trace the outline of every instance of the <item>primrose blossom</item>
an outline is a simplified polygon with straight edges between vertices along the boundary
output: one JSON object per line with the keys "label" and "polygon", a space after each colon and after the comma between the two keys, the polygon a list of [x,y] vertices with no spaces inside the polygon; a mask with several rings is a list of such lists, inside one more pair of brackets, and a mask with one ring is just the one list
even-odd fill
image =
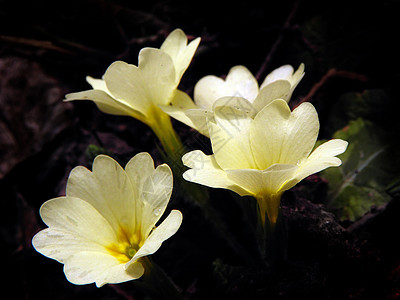
{"label": "primrose blossom", "polygon": [[66,191],[66,196],[52,199],[45,202],[40,209],[40,215],[48,228],[42,230],[35,235],[32,241],[34,247],[38,252],[63,264],[66,277],[72,284],[87,284],[95,282],[98,287],[108,283],[119,283],[139,278],[144,274],[144,268],[141,259],[157,251],[164,241],[176,233],[182,223],[182,215],[180,211],[174,210],[156,227],[166,208],[171,195],[173,182],[172,173],[168,165],[163,164],[154,169],[154,163],[149,153],[139,153],[130,160],[124,169],[113,159],[104,155],[97,156],[93,163],[93,172],[81,166],[74,168],[69,175]]}
{"label": "primrose blossom", "polygon": [[209,136],[209,132],[206,120],[212,118],[215,110],[215,104],[218,99],[225,97],[240,97],[244,99],[243,104],[246,107],[252,107],[255,111],[259,111],[273,100],[278,99],[284,99],[288,103],[294,90],[304,75],[304,64],[301,64],[295,72],[291,65],[284,65],[274,70],[268,74],[259,87],[257,80],[245,66],[235,66],[231,68],[225,79],[212,75],[208,75],[199,80],[194,88],[194,102],[189,98],[182,98],[174,100],[168,105],[160,105],[161,108],[172,117],[193,128],[205,136]]}
{"label": "primrose blossom", "polygon": [[207,155],[198,149],[182,156],[183,164],[191,168],[182,175],[186,180],[215,188],[222,188],[231,190],[242,196],[246,195],[256,197],[264,224],[267,217],[270,224],[275,224],[278,217],[281,196],[283,192],[291,188],[306,177],[329,167],[340,166],[341,160],[335,156],[345,152],[348,142],[338,139],[332,139],[322,144],[313,150],[316,142],[319,130],[318,114],[311,103],[303,103],[291,111],[286,101],[282,99],[277,99],[271,102],[258,112],[254,108],[246,106],[247,100],[239,97],[227,97],[218,99],[214,105],[214,118],[207,121],[213,151],[213,155]]}

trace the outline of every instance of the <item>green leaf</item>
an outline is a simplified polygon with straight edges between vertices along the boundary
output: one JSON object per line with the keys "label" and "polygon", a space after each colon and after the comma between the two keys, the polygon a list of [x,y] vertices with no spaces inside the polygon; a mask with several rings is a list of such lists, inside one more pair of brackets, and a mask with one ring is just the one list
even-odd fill
{"label": "green leaf", "polygon": [[331,168],[321,172],[320,176],[328,181],[328,207],[337,213],[338,217],[342,220],[354,221],[360,218],[374,206],[380,206],[388,202],[392,198],[387,191],[394,188],[393,184],[397,176],[400,165],[400,149],[399,145],[395,139],[387,137],[383,131],[371,122],[359,118],[350,122],[349,125],[336,132],[333,137],[343,139],[350,143],[346,152],[339,156],[343,162],[342,166],[337,168]]}

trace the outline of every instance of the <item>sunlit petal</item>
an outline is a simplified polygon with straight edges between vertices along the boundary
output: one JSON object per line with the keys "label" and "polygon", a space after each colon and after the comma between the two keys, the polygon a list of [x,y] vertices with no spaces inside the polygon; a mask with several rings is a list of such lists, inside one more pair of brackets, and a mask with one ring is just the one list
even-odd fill
{"label": "sunlit petal", "polygon": [[185,180],[208,186],[216,188],[223,188],[232,190],[242,195],[246,194],[246,191],[242,188],[236,185],[233,181],[229,179],[226,172],[220,168],[215,159],[213,155],[205,155],[201,150],[196,150],[185,154],[182,158],[183,164],[191,168],[184,173],[183,177]]}
{"label": "sunlit petal", "polygon": [[158,250],[161,246],[164,241],[168,239],[175,234],[181,225],[182,221],[182,213],[177,210],[172,210],[171,212],[162,223],[153,230],[139,250],[125,266],[128,270],[132,263],[136,261],[141,257],[146,256],[152,254]]}
{"label": "sunlit petal", "polygon": [[231,96],[238,97],[242,97],[252,102],[256,97],[258,93],[258,84],[255,78],[247,68],[243,66],[234,66],[229,72],[225,80],[213,75],[206,76],[199,80],[194,89],[194,102],[200,107],[210,110],[216,100],[222,97]]}
{"label": "sunlit petal", "polygon": [[292,112],[284,100],[275,100],[259,112],[255,118],[250,133],[251,144],[255,159],[260,169],[265,169],[274,163],[291,164],[296,164],[308,156],[316,141],[319,129],[319,123],[317,114],[313,106],[308,103],[304,103]]}
{"label": "sunlit petal", "polygon": [[176,29],[171,32],[162,45],[160,49],[169,55],[172,59],[175,67],[176,73],[176,81],[179,82],[184,72],[185,72],[189,65],[200,42],[200,38],[196,38],[187,45],[188,40],[186,34],[180,29]]}
{"label": "sunlit petal", "polygon": [[64,267],[64,272],[68,280],[72,283],[80,285],[85,284],[96,283],[97,288],[109,283],[111,284],[116,283],[120,283],[139,278],[143,275],[144,271],[143,265],[138,262],[132,265],[128,268],[125,268],[115,257],[103,253],[89,252],[81,251],[83,252],[77,252],[66,260]]}
{"label": "sunlit petal", "polygon": [[318,147],[311,153],[309,157],[300,163],[299,168],[294,177],[295,181],[291,183],[293,187],[293,185],[312,174],[319,172],[329,167],[335,167],[341,165],[341,160],[338,158],[336,156],[345,152],[348,144],[348,142],[338,139],[334,139],[324,143]]}

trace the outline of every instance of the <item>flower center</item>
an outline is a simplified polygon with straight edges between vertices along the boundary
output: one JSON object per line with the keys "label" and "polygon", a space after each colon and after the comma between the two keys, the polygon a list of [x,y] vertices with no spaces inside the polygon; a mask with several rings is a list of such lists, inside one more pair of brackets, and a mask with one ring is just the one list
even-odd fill
{"label": "flower center", "polygon": [[117,237],[118,241],[109,245],[105,247],[108,252],[122,263],[125,263],[129,262],[143,244],[145,242],[139,237],[141,236],[140,232],[131,233],[127,230],[121,227]]}
{"label": "flower center", "polygon": [[126,256],[131,259],[136,253],[137,251],[137,247],[130,245],[126,248],[125,252]]}

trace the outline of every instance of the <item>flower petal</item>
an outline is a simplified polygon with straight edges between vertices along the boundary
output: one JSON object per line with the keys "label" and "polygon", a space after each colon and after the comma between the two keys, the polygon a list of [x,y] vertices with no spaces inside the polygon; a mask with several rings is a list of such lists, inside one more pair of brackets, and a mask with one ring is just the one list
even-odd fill
{"label": "flower petal", "polygon": [[130,106],[123,102],[115,99],[105,92],[104,91],[95,89],[96,90],[90,90],[79,92],[67,94],[65,101],[82,100],[89,100],[93,101],[96,105],[102,112],[114,115],[132,116],[137,119],[142,121],[145,119],[144,115]]}
{"label": "flower petal", "polygon": [[[219,166],[223,169],[242,169],[255,168],[255,165],[250,146],[249,136],[248,131],[253,120],[251,117],[252,113],[249,113],[246,104],[251,105],[246,99],[240,98],[225,97],[215,102],[230,102],[226,105],[215,105],[214,112],[215,122],[211,121],[208,122],[209,132],[215,158]],[[237,105],[230,105],[233,103],[240,103]]]}
{"label": "flower petal", "polygon": [[223,188],[231,190],[241,195],[245,195],[247,192],[240,187],[236,185],[233,181],[228,178],[226,172],[220,168],[215,159],[213,155],[205,155],[201,150],[196,150],[190,152],[186,154],[182,157],[183,164],[191,168],[191,169],[183,173],[183,177],[185,180],[193,182],[207,186],[215,188]]}
{"label": "flower petal", "polygon": [[214,115],[212,111],[210,111],[203,109],[190,109],[185,111],[185,115],[190,119],[193,124],[193,128],[197,130],[200,133],[208,137],[209,137],[209,132],[207,124],[207,119],[212,119]]}
{"label": "flower petal", "polygon": [[149,154],[144,152],[138,154],[129,161],[125,168],[126,171],[132,183],[138,191],[138,197],[140,200],[136,205],[136,217],[140,220],[142,236],[146,238],[154,226],[161,217],[167,206],[172,192],[173,184],[173,177],[172,172],[168,165],[162,164],[155,169],[153,160]]}
{"label": "flower petal", "polygon": [[166,113],[170,116],[179,121],[195,129],[196,129],[195,123],[185,112],[190,109],[197,109],[197,106],[193,102],[189,95],[179,90],[175,90],[175,92],[170,104],[168,105],[160,105],[159,107]]}
{"label": "flower petal", "polygon": [[292,180],[292,179],[298,167],[299,166],[293,165],[276,164],[265,170],[243,169],[234,170],[230,170],[226,171],[229,179],[230,179],[238,185],[249,192],[249,194],[255,196],[262,193],[267,193],[271,194],[278,193],[286,182]]}
{"label": "flower petal", "polygon": [[272,102],[261,110],[255,118],[250,130],[250,138],[252,150],[259,169],[266,169],[270,166],[277,163],[284,164],[296,164],[308,156],[315,144],[319,129],[318,115],[311,103],[304,103],[298,106],[292,113],[287,103],[283,100],[278,99]]}
{"label": "flower petal", "polygon": [[145,152],[141,152],[132,157],[126,165],[125,170],[129,177],[132,183],[136,188],[138,192],[138,196],[139,198],[142,190],[145,180],[153,174],[155,169],[154,166],[154,162],[152,158],[149,153]]}
{"label": "flower petal", "polygon": [[193,98],[196,105],[203,109],[210,110],[215,102],[218,98],[228,95],[224,95],[225,91],[223,88],[224,80],[216,76],[212,75],[208,75],[200,79],[196,84],[194,88],[194,94]]}
{"label": "flower petal", "polygon": [[261,170],[251,169],[238,169],[234,170],[228,170],[226,171],[228,179],[229,179],[244,190],[247,192],[243,195],[246,195],[254,196],[258,193],[263,189],[263,173]]}
{"label": "flower petal", "polygon": [[259,111],[274,100],[277,99],[283,99],[288,102],[290,98],[287,96],[291,93],[290,84],[287,80],[279,80],[271,83],[261,89],[258,95],[254,101],[253,104],[257,111]]}
{"label": "flower petal", "polygon": [[258,84],[255,78],[247,68],[243,66],[236,66],[231,68],[225,80],[213,75],[206,76],[199,80],[195,86],[194,91],[194,100],[196,104],[205,109],[210,109],[215,101],[221,97],[232,96],[244,98],[251,102],[255,99],[258,93]]}
{"label": "flower petal", "polygon": [[261,85],[260,89],[264,88],[264,87],[273,82],[279,80],[285,80],[289,81],[292,87],[297,85],[304,75],[304,64],[301,64],[298,69],[294,74],[294,68],[290,65],[284,65],[274,70],[266,76],[266,77]]}
{"label": "flower petal", "polygon": [[305,73],[304,72],[305,66],[302,62],[299,67],[293,75],[291,76],[289,80],[291,84],[291,90],[293,91],[299,83],[304,76]]}
{"label": "flower petal", "polygon": [[248,100],[242,97],[232,96],[225,96],[218,99],[214,102],[213,107],[212,106],[213,111],[217,111],[218,109],[222,109],[223,111],[226,107],[230,110],[234,109],[241,112],[241,114],[244,114],[250,117],[250,118],[254,118],[257,112],[257,110],[255,109],[253,104]]}
{"label": "flower petal", "polygon": [[99,286],[108,283],[117,283],[138,278],[143,274],[143,268],[139,263],[126,270],[117,258],[113,256],[106,250],[106,246],[117,241],[115,233],[110,225],[100,213],[92,206],[87,202],[77,198],[67,197],[55,198],[44,203],[41,209],[41,216],[49,228],[43,230],[36,234],[32,241],[33,245],[37,251],[64,264],[64,271],[68,280],[75,284],[88,284],[94,282]]}
{"label": "flower petal", "polygon": [[142,188],[142,195],[141,199],[143,202],[142,219],[141,223],[143,236],[147,237],[154,226],[163,214],[167,206],[172,193],[173,181],[172,172],[168,165],[164,164],[157,167],[153,174],[146,179]]}
{"label": "flower petal", "polygon": [[176,80],[178,84],[183,74],[188,67],[200,42],[200,38],[196,38],[187,45],[188,40],[186,34],[180,29],[176,29],[170,33],[163,43],[160,49],[166,53],[169,54],[173,61],[175,67],[176,73]]}
{"label": "flower petal", "polygon": [[230,93],[222,96],[232,96],[241,97],[246,99],[251,102],[254,100],[258,93],[259,88],[258,87],[258,82],[252,74],[246,67],[242,66],[236,66],[231,68],[225,80],[226,86],[226,91]]}
{"label": "flower petal", "polygon": [[93,252],[80,252],[68,258],[64,266],[64,272],[67,278],[71,283],[78,284],[87,284],[95,282],[97,287],[100,287],[107,283],[113,284],[116,283],[120,283],[139,278],[144,274],[144,267],[138,262],[131,264],[129,268],[125,268],[125,265],[120,263],[115,257],[106,254]]}
{"label": "flower petal", "polygon": [[125,268],[129,269],[132,263],[136,262],[140,257],[146,256],[154,253],[161,247],[162,243],[176,233],[181,225],[182,221],[182,213],[178,210],[172,210],[168,216],[159,226],[155,228],[138,251],[132,258],[129,262],[125,264]]}
{"label": "flower petal", "polygon": [[87,251],[98,252],[107,254],[106,246],[116,241],[117,237],[113,229],[105,218],[91,205],[87,202],[78,198],[68,197],[60,197],[45,202],[40,209],[40,214],[44,222],[49,228],[43,230],[37,233],[33,238],[32,243],[36,250],[42,254],[63,263],[69,257],[80,251]]}
{"label": "flower petal", "polygon": [[122,226],[126,229],[134,231],[136,222],[135,218],[136,196],[137,192],[131,183],[126,172],[122,168],[115,160],[105,155],[98,155],[93,162],[93,173],[84,167],[78,166],[72,170],[68,180],[66,192],[68,196],[76,197],[86,201],[98,210],[112,226],[117,233]]}
{"label": "flower petal", "polygon": [[328,141],[324,143],[318,147],[312,152],[308,158],[301,162],[298,170],[295,175],[296,183],[292,182],[292,186],[303,179],[313,174],[321,171],[329,167],[340,166],[341,164],[341,160],[335,156],[345,152],[348,142],[340,139],[334,139]]}
{"label": "flower petal", "polygon": [[139,200],[141,196],[145,180],[149,177],[154,173],[154,162],[152,158],[149,153],[145,152],[141,152],[132,157],[126,165],[125,168],[126,173],[127,173],[133,187],[135,187],[135,196],[137,200],[134,208],[136,216],[136,224],[135,228],[139,228],[137,227],[140,226],[143,216],[143,208],[144,204],[143,201]]}
{"label": "flower petal", "polygon": [[139,67],[119,61],[113,63],[107,70],[104,77],[107,87],[111,94],[117,99],[121,99],[134,109],[147,116],[150,112],[153,105],[164,105],[169,102],[173,91],[176,87],[175,78],[175,69],[171,57],[167,54],[158,49],[148,48],[143,48],[139,54]]}
{"label": "flower petal", "polygon": [[87,76],[86,79],[88,83],[92,86],[93,90],[83,91],[84,92],[71,93],[66,95],[66,101],[79,100],[90,100],[94,102],[101,111],[109,114],[116,115],[122,115],[131,116],[139,120],[144,121],[145,119],[144,115],[138,111],[134,109],[123,101],[119,101],[113,98],[109,90],[107,89],[105,81],[102,79],[97,79]]}
{"label": "flower petal", "polygon": [[104,79],[97,79],[87,75],[86,80],[92,87],[94,89],[100,90],[105,92],[108,94],[110,94],[109,90],[108,90],[105,82]]}

